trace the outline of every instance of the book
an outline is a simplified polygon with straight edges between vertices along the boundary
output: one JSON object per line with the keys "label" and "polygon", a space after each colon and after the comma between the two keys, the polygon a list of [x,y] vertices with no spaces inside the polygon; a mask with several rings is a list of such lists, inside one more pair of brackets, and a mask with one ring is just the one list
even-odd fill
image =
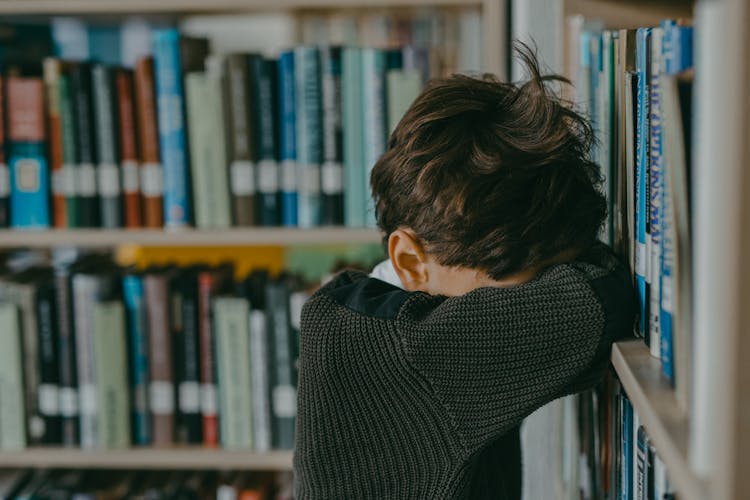
{"label": "book", "polygon": [[7,146],[5,138],[5,124],[6,116],[5,89],[6,85],[4,76],[0,73],[0,228],[8,227],[10,223],[10,194],[11,190],[10,175],[7,163]]}
{"label": "book", "polygon": [[295,58],[293,50],[281,53],[278,60],[278,102],[280,161],[281,211],[281,225],[294,227],[298,225],[297,159],[297,135]]}
{"label": "book", "polygon": [[144,295],[143,278],[138,273],[124,275],[122,284],[127,326],[129,368],[130,380],[132,441],[134,445],[149,445],[152,441],[152,433],[151,416],[149,402],[150,373],[149,364],[149,350],[147,308]]}
{"label": "book", "polygon": [[421,92],[422,88],[422,78],[418,70],[411,70],[398,69],[394,70],[389,70],[386,77],[386,88],[388,109],[387,110],[388,134],[392,133],[405,113]]}
{"label": "book", "polygon": [[226,61],[227,72],[223,91],[226,96],[226,135],[229,144],[228,155],[233,223],[237,226],[246,226],[255,225],[257,221],[256,210],[257,173],[256,172],[257,146],[255,142],[257,136],[254,132],[254,123],[251,117],[251,110],[258,106],[251,87],[249,66],[254,57],[246,54],[238,53],[227,56]]}
{"label": "book", "polygon": [[54,276],[51,269],[43,269],[35,278],[36,291],[35,296],[35,313],[37,317],[38,327],[39,384],[37,395],[40,415],[44,422],[43,426],[44,432],[40,440],[46,444],[60,444],[62,440],[59,385],[60,377],[57,328],[58,324],[57,318]]}
{"label": "book", "polygon": [[646,337],[649,314],[649,286],[650,248],[646,247],[650,243],[649,196],[648,192],[649,186],[649,130],[648,126],[649,106],[650,68],[648,64],[651,28],[638,28],[636,38],[636,73],[638,80],[636,126],[636,184],[635,207],[636,237],[637,241],[635,265],[636,281],[640,307],[640,311],[638,327],[641,335]]}
{"label": "book", "polygon": [[370,175],[373,167],[386,148],[386,136],[387,130],[385,82],[386,66],[386,53],[379,49],[367,48],[362,50],[362,94],[361,101],[363,121],[363,125],[364,183],[364,196],[362,200],[365,205],[365,226],[375,227],[375,210],[374,203],[370,194]]}
{"label": "book", "polygon": [[246,298],[221,296],[215,298],[212,305],[213,325],[215,333],[216,357],[219,384],[220,440],[223,447],[229,449],[252,449],[253,426],[252,421],[250,369],[248,359],[250,354],[249,339],[249,304]]}
{"label": "book", "polygon": [[271,398],[273,437],[273,444],[274,448],[291,449],[294,445],[294,427],[295,423],[297,395],[296,388],[296,372],[294,368],[294,361],[296,349],[295,337],[290,324],[290,292],[284,278],[269,281],[266,290],[266,305],[271,357],[270,362],[271,368]]}
{"label": "book", "polygon": [[26,445],[25,418],[25,410],[23,390],[22,352],[21,347],[21,334],[19,316],[16,306],[7,302],[0,302],[0,341],[3,348],[0,352],[0,450],[12,450],[23,449]]}
{"label": "book", "polygon": [[258,201],[257,218],[260,225],[267,226],[276,226],[281,224],[281,206],[279,152],[279,139],[277,113],[278,99],[277,65],[274,60],[266,59],[259,55],[249,55],[249,77],[251,89],[251,117],[255,148],[257,159],[257,197]]}
{"label": "book", "polygon": [[47,128],[49,136],[49,161],[52,201],[51,207],[54,227],[59,228],[64,228],[68,226],[67,207],[67,199],[70,195],[66,190],[71,183],[64,178],[70,171],[64,168],[63,137],[63,126],[61,108],[61,95],[60,82],[62,70],[61,61],[55,58],[46,58],[43,62],[43,69],[45,89],[45,103],[47,123]]}
{"label": "book", "polygon": [[76,194],[76,227],[97,227],[99,223],[99,209],[97,197],[97,185],[95,165],[95,159],[96,155],[94,133],[93,99],[91,65],[84,62],[79,62],[71,65],[69,72],[70,78],[73,107],[73,115],[75,120],[76,160],[75,174]]}
{"label": "book", "polygon": [[158,122],[160,153],[164,166],[164,223],[167,228],[176,228],[188,226],[191,220],[189,167],[185,126],[185,112],[183,108],[184,94],[182,77],[184,73],[201,70],[203,61],[208,52],[208,41],[204,39],[181,37],[177,29],[170,28],[155,30],[153,34],[154,46],[154,68],[157,98],[159,105]]}
{"label": "book", "polygon": [[114,73],[114,69],[101,64],[95,64],[92,69],[92,84],[94,108],[94,132],[96,143],[96,168],[97,188],[100,210],[100,225],[104,228],[117,228],[122,226],[122,218],[121,187],[116,122],[117,117]]}
{"label": "book", "polygon": [[45,145],[46,131],[44,116],[44,88],[42,79],[34,77],[12,77],[7,78],[8,159],[11,185],[10,202],[11,226],[15,228],[31,229],[36,228],[47,228],[51,225],[48,196],[49,190],[49,176]]}
{"label": "book", "polygon": [[145,57],[137,60],[134,74],[135,82],[135,98],[138,140],[138,153],[141,166],[139,181],[143,207],[143,226],[149,228],[160,228],[163,224],[163,195],[164,185],[163,170],[160,158],[160,149],[155,88],[154,63],[152,57]]}
{"label": "book", "polygon": [[170,310],[168,285],[169,281],[168,271],[163,269],[153,269],[145,273],[143,280],[148,322],[149,340],[149,406],[151,410],[153,431],[152,442],[155,446],[168,446],[174,443],[175,425],[175,397],[173,351],[170,327]]}
{"label": "book", "polygon": [[74,114],[74,100],[68,66],[66,65],[63,72],[59,77],[59,107],[62,141],[62,158],[63,162],[60,181],[62,185],[61,190],[65,196],[65,220],[67,227],[75,227],[79,224],[78,206],[77,163],[76,120]]}
{"label": "book", "polygon": [[320,74],[322,125],[321,205],[321,225],[342,225],[344,221],[343,192],[344,187],[343,156],[342,80],[342,48],[334,46],[320,47]]}
{"label": "book", "polygon": [[364,118],[362,103],[362,48],[347,47],[343,50],[342,59],[342,104],[343,140],[344,180],[345,184],[344,195],[344,222],[347,227],[364,227],[365,223],[365,193],[369,193],[365,179],[363,122]]}
{"label": "book", "polygon": [[128,375],[127,366],[124,311],[122,302],[116,297],[95,303],[93,310],[93,336],[96,380],[97,430],[97,446],[109,449],[125,448],[131,445],[130,424],[130,406],[128,396]]}
{"label": "book", "polygon": [[115,83],[117,108],[117,125],[119,145],[119,158],[122,182],[123,204],[123,225],[127,228],[138,228],[142,226],[141,207],[140,168],[138,159],[134,91],[134,76],[132,70],[120,68],[115,72]]}
{"label": "book", "polygon": [[195,444],[202,443],[202,419],[200,403],[200,360],[198,275],[200,267],[189,267],[179,270],[170,282],[172,339],[174,347],[174,370],[177,395],[177,403],[176,438],[178,442]]}
{"label": "book", "polygon": [[304,46],[294,48],[294,63],[296,118],[298,218],[298,225],[303,228],[317,227],[321,225],[321,188],[320,167],[322,160],[320,58],[317,48]]}
{"label": "book", "polygon": [[59,389],[59,405],[61,420],[61,431],[62,435],[61,444],[67,447],[76,446],[79,442],[79,405],[73,317],[73,308],[71,282],[71,271],[76,254],[75,250],[71,251],[57,249],[53,255],[58,345]]}
{"label": "book", "polygon": [[192,175],[196,226],[203,227],[224,228],[230,226],[231,220],[227,158],[227,146],[224,125],[225,106],[222,95],[224,61],[217,56],[210,56],[206,61],[206,72],[189,73],[186,77],[186,90],[188,94],[188,108],[190,148],[192,157]]}

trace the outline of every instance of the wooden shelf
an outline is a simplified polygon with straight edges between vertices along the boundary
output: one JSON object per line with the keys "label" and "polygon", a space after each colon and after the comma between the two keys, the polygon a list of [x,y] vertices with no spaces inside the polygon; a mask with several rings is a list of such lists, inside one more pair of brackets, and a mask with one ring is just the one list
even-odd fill
{"label": "wooden shelf", "polygon": [[689,438],[689,419],[687,414],[678,403],[673,389],[662,372],[661,363],[650,355],[648,347],[641,340],[616,343],[612,350],[612,363],[626,392],[657,451],[667,468],[671,482],[683,500],[702,500],[706,498],[706,485],[693,473],[688,460]]}
{"label": "wooden shelf", "polygon": [[189,469],[283,471],[292,469],[292,451],[275,451],[260,453],[249,451],[230,451],[192,447],[165,449],[138,448],[118,450],[88,450],[46,447],[7,452],[0,452],[0,467],[9,468],[80,468],[103,469],[161,469],[168,470]]}
{"label": "wooden shelf", "polygon": [[182,229],[178,230],[115,230],[91,229],[51,230],[34,231],[30,230],[0,230],[0,248],[44,248],[68,246],[85,247],[114,247],[124,245],[155,246],[259,246],[307,244],[323,245],[330,244],[355,244],[380,242],[381,236],[376,229],[356,229],[337,227],[325,227],[314,229],[280,228],[235,228],[223,230]]}
{"label": "wooden shelf", "polygon": [[157,0],[0,0],[0,14],[62,14],[165,13],[177,14],[240,11],[347,8],[360,8],[440,6],[481,6],[484,0],[312,0]]}

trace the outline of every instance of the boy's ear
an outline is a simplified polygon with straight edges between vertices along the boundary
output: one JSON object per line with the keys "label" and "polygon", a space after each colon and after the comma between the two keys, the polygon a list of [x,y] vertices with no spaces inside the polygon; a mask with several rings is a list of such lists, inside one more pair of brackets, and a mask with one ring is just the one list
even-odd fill
{"label": "boy's ear", "polygon": [[392,232],[389,237],[388,244],[388,251],[391,262],[405,289],[409,291],[427,291],[427,287],[429,276],[425,252],[419,240],[414,232],[409,229],[400,228]]}

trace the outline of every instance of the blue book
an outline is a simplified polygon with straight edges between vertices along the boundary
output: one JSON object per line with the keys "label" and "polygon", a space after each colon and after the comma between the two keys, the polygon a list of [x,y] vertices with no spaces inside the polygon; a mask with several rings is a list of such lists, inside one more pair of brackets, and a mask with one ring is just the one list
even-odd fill
{"label": "blue book", "polygon": [[16,228],[29,229],[50,228],[49,191],[49,175],[44,143],[11,143],[9,149],[9,162],[11,189],[10,198],[11,227]]}
{"label": "blue book", "polygon": [[188,159],[187,155],[184,104],[184,94],[181,70],[180,35],[176,29],[160,29],[153,32],[154,54],[154,66],[158,107],[158,122],[160,151],[164,169],[164,223],[167,228],[186,227],[190,223],[191,211],[189,195]]}
{"label": "blue book", "polygon": [[132,399],[132,427],[133,445],[147,445],[152,443],[152,434],[151,421],[148,404],[149,374],[149,368],[147,316],[142,279],[139,275],[128,275],[123,278],[123,296],[127,320],[128,356],[130,363],[130,375]]}
{"label": "blue book", "polygon": [[342,52],[342,109],[343,131],[344,185],[344,222],[347,227],[363,227],[365,223],[365,193],[370,192],[365,190],[365,168],[363,162],[364,158],[363,129],[362,86],[362,49],[347,46]]}
{"label": "blue book", "polygon": [[362,201],[365,207],[365,225],[372,227],[376,225],[375,209],[370,188],[370,175],[375,164],[386,149],[387,137],[387,129],[385,81],[387,66],[386,51],[372,48],[364,48],[362,52],[362,101],[361,99],[363,122],[364,183],[364,197]]}
{"label": "blue book", "polygon": [[297,47],[294,51],[296,113],[296,121],[298,192],[298,225],[306,229],[321,225],[322,206],[321,191],[322,133],[320,63],[319,51],[314,47]]}
{"label": "blue book", "polygon": [[624,392],[621,396],[622,409],[621,432],[621,456],[620,460],[621,472],[621,481],[620,500],[634,500],[634,492],[632,491],[633,479],[632,463],[633,451],[633,407]]}
{"label": "blue book", "polygon": [[649,134],[648,130],[649,106],[648,90],[650,86],[648,60],[651,28],[638,28],[636,35],[636,67],[637,89],[636,124],[636,191],[635,210],[636,242],[635,271],[640,313],[638,327],[639,332],[644,338],[647,334],[647,329],[649,313],[648,281],[649,273],[649,251],[647,246],[649,242],[649,185],[648,181],[649,147]]}
{"label": "blue book", "polygon": [[297,167],[296,111],[295,88],[295,63],[293,51],[286,51],[280,55],[278,66],[280,147],[281,172],[282,212],[282,226],[298,226],[298,218]]}
{"label": "blue book", "polygon": [[119,25],[88,25],[88,39],[90,59],[99,63],[117,66],[121,65],[121,31]]}
{"label": "blue book", "polygon": [[649,127],[649,151],[650,155],[649,176],[649,217],[650,235],[649,254],[650,264],[649,319],[648,327],[651,355],[660,359],[661,343],[661,330],[660,325],[661,307],[660,303],[661,267],[662,211],[663,170],[662,151],[662,118],[660,77],[662,69],[662,55],[663,29],[655,26],[652,30],[651,39],[651,47],[649,103],[650,120]]}

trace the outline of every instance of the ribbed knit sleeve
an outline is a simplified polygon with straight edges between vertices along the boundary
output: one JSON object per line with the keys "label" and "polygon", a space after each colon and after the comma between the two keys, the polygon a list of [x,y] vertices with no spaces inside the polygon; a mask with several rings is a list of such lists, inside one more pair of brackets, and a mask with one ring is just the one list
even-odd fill
{"label": "ribbed knit sleeve", "polygon": [[[442,402],[468,453],[473,453],[491,440],[503,434],[540,406],[567,392],[575,385],[579,389],[598,378],[591,373],[592,369],[605,367],[610,341],[626,334],[632,323],[631,289],[626,274],[581,264],[557,266],[545,272],[543,277],[521,286],[509,288],[480,288],[460,297],[448,298],[432,297],[422,294],[414,295],[403,306],[397,320],[406,355],[414,367],[428,380],[437,398]],[[623,308],[621,319],[608,320],[605,309]]]}

